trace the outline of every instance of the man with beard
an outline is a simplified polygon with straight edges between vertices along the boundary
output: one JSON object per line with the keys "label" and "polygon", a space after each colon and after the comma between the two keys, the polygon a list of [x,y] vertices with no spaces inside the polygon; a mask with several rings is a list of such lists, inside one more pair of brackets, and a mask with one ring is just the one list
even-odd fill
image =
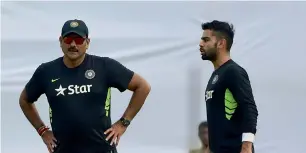
{"label": "man with beard", "polygon": [[[61,34],[59,38],[59,42],[64,55],[50,62],[43,63],[38,67],[20,95],[19,101],[22,111],[41,137],[50,152],[59,153],[115,153],[120,138],[124,133],[132,120],[142,107],[150,91],[150,86],[144,78],[127,68],[117,61],[111,58],[92,55],[86,53],[90,43],[89,32],[86,24],[81,20],[67,20],[63,25]],[[111,88],[116,88],[121,92],[128,90],[132,91],[133,95],[127,108],[122,117],[112,124],[111,119]],[[42,94],[46,94],[50,108],[50,119],[52,131],[42,121],[34,104]]]}
{"label": "man with beard", "polygon": [[213,153],[254,153],[254,148],[253,143],[255,138],[258,112],[254,99],[248,75],[245,69],[239,65],[230,58],[230,50],[233,43],[234,33],[233,25],[225,22],[215,20],[213,21],[202,24],[203,34],[199,45],[201,54],[203,60],[208,60],[212,62],[215,69],[210,78],[206,88],[205,97],[207,112],[207,117],[209,132],[209,144],[210,148]]}

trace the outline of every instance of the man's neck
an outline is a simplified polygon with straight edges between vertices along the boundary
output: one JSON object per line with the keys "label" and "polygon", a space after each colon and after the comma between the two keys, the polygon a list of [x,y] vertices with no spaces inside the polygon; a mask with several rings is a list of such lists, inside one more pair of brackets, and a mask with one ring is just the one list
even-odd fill
{"label": "man's neck", "polygon": [[215,71],[217,69],[222,65],[231,59],[229,55],[221,55],[223,56],[219,56],[219,58],[218,58],[214,61],[212,61],[212,62],[214,66]]}
{"label": "man's neck", "polygon": [[64,56],[63,61],[65,65],[69,68],[74,68],[79,66],[83,62],[85,58],[85,54],[79,58],[75,60],[70,60],[68,57]]}
{"label": "man's neck", "polygon": [[203,144],[201,149],[202,151],[200,152],[205,153],[209,153],[210,152],[209,145],[207,144]]}
{"label": "man's neck", "polygon": [[202,149],[204,149],[208,148],[208,145],[207,144],[203,144],[202,147]]}

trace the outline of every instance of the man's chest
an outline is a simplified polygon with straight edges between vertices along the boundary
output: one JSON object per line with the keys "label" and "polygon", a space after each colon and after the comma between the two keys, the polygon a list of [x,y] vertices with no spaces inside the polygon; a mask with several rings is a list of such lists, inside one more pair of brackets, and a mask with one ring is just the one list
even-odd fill
{"label": "man's chest", "polygon": [[98,70],[93,68],[90,68],[86,69],[81,69],[73,71],[55,70],[51,73],[49,73],[46,80],[44,80],[46,85],[45,91],[47,91],[45,93],[49,100],[54,100],[58,101],[63,100],[67,100],[72,98],[77,99],[84,98],[89,98],[103,94],[108,92],[107,91],[108,87],[107,88],[106,78],[103,73],[102,73]]}
{"label": "man's chest", "polygon": [[214,101],[223,100],[224,95],[226,86],[226,82],[223,77],[224,77],[223,74],[213,74],[210,78],[206,88],[205,95],[205,101],[208,102]]}

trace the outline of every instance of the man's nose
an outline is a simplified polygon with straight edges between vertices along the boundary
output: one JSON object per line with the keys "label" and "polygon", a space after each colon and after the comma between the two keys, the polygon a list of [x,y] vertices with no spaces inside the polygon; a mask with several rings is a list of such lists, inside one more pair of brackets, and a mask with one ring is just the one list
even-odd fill
{"label": "man's nose", "polygon": [[201,40],[199,44],[199,47],[204,47],[204,41]]}
{"label": "man's nose", "polygon": [[200,48],[203,48],[204,46],[203,42],[202,44],[201,42],[199,45]]}
{"label": "man's nose", "polygon": [[76,46],[76,44],[74,40],[73,40],[70,45],[72,46]]}

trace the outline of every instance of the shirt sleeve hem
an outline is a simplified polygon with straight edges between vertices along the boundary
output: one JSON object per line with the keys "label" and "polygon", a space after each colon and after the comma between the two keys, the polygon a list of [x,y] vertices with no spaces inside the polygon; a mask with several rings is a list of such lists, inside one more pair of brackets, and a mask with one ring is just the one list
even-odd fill
{"label": "shirt sleeve hem", "polygon": [[248,142],[252,142],[252,144],[255,140],[255,134],[251,133],[243,133],[242,136],[242,142],[246,142],[244,141]]}

